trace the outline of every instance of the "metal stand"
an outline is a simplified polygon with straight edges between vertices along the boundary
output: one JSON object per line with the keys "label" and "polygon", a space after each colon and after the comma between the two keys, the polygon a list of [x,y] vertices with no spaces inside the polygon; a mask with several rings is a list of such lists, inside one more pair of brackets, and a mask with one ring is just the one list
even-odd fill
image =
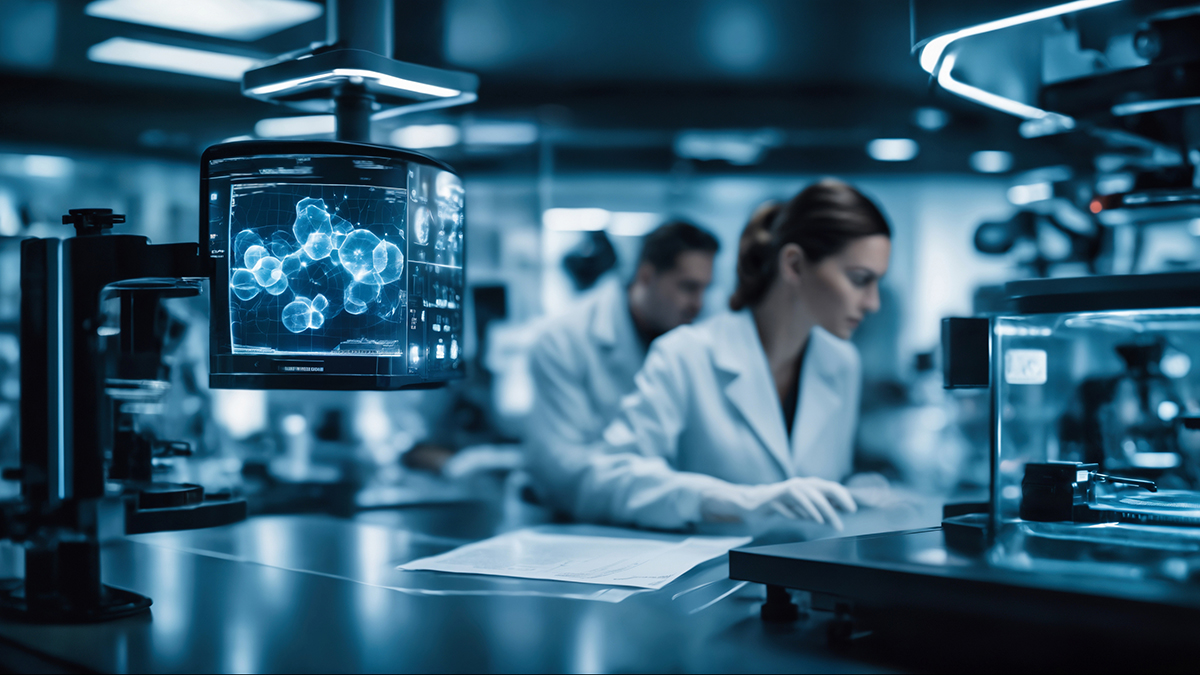
{"label": "metal stand", "polygon": [[26,578],[0,580],[0,616],[33,622],[58,623],[91,623],[121,618],[147,610],[153,604],[149,597],[103,584],[100,580],[99,543],[94,541],[70,542],[57,542],[48,550],[32,549],[26,552]]}
{"label": "metal stand", "polygon": [[763,621],[778,623],[785,623],[797,621],[800,616],[799,608],[792,600],[790,593],[787,588],[782,586],[766,584],[767,598],[760,610],[760,615]]}
{"label": "metal stand", "polygon": [[[4,478],[21,480],[21,500],[0,504],[0,536],[24,544],[26,578],[0,582],[0,614],[28,621],[70,623],[104,621],[144,611],[152,605],[148,597],[101,584],[100,551],[101,531],[125,534],[127,512],[136,531],[191,528],[223,524],[245,519],[246,503],[230,499],[207,509],[199,486],[165,486],[136,480],[149,477],[154,445],[151,439],[134,439],[115,428],[113,398],[131,397],[137,388],[162,381],[162,338],[152,330],[160,298],[195,294],[208,272],[194,243],[151,246],[147,237],[105,234],[125,217],[104,209],[78,209],[64,217],[64,224],[74,223],[78,235],[68,239],[30,239],[21,243],[21,468],[4,470]],[[123,322],[119,347],[106,353],[101,332],[104,299],[120,296]],[[129,483],[124,495],[108,492],[110,472]],[[125,446],[113,452],[118,435]]]}
{"label": "metal stand", "polygon": [[370,121],[376,102],[375,97],[361,84],[347,82],[338,86],[335,94],[336,140],[370,143]]}

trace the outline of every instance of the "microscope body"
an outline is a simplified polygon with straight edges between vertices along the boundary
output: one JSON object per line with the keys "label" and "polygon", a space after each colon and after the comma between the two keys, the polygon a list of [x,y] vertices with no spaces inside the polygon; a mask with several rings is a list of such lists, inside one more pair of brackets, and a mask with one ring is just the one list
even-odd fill
{"label": "microscope body", "polygon": [[[150,598],[103,585],[100,580],[100,543],[103,531],[118,534],[212,526],[244,520],[247,506],[243,500],[205,501],[200,486],[156,483],[149,478],[154,441],[132,432],[122,421],[122,403],[166,386],[161,375],[161,343],[152,329],[164,298],[197,295],[209,274],[194,243],[152,245],[145,236],[106,234],[104,230],[125,219],[106,209],[73,210],[63,223],[74,222],[78,236],[66,239],[29,239],[21,244],[21,408],[20,469],[5,471],[5,478],[21,480],[21,500],[1,505],[0,536],[24,545],[26,577],[0,584],[0,611],[30,620],[72,622],[104,620],[142,611],[150,606]],[[105,300],[120,296],[121,318],[116,335],[102,336]]]}

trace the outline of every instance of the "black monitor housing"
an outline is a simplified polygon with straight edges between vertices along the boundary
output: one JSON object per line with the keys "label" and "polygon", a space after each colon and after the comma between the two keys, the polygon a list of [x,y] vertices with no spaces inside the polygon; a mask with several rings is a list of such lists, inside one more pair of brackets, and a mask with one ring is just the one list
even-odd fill
{"label": "black monitor housing", "polygon": [[249,141],[217,145],[206,150],[201,159],[201,254],[212,260],[210,362],[211,388],[385,390],[433,387],[464,376],[463,323],[465,228],[463,184],[453,169],[430,157],[389,147],[342,141]]}

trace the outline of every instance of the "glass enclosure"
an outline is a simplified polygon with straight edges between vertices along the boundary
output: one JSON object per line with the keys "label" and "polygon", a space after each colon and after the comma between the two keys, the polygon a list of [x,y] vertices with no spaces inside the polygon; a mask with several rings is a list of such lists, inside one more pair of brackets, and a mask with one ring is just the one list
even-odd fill
{"label": "glass enclosure", "polygon": [[[1093,511],[1109,504],[1150,513],[1175,513],[1200,522],[1200,429],[1200,384],[1194,364],[1200,359],[1200,308],[1182,308],[1004,316],[993,319],[992,366],[995,402],[996,467],[993,499],[998,524],[995,560],[1029,566],[1032,543],[1084,539],[1144,545],[1125,550],[1119,557],[1145,554],[1146,547],[1163,551],[1200,551],[1200,527],[1157,527],[1120,518],[1123,522],[1070,523],[1021,521],[1022,483],[1029,463],[1064,461],[1099,465],[1078,475],[1078,487],[1091,479]],[[1140,486],[1096,480],[1096,473],[1155,482],[1157,493]],[[1046,564],[1046,557],[1033,556],[1039,566]]]}

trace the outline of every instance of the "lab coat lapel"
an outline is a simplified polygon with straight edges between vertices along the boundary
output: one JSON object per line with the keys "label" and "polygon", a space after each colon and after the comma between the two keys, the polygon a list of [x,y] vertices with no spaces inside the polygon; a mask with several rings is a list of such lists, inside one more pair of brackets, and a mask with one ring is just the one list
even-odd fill
{"label": "lab coat lapel", "polygon": [[797,411],[792,433],[792,457],[798,459],[806,453],[821,450],[813,447],[826,426],[837,414],[843,405],[842,397],[836,385],[841,364],[834,347],[829,341],[835,339],[817,326],[812,332],[802,369]]}
{"label": "lab coat lapel", "polygon": [[629,310],[624,287],[617,282],[611,282],[596,291],[599,295],[590,330],[593,339],[601,346],[606,364],[610,371],[630,379],[639,369],[645,357],[645,349],[636,333]]}
{"label": "lab coat lapel", "polygon": [[751,315],[747,310],[731,315],[715,346],[714,361],[719,368],[733,377],[724,387],[725,394],[753,430],[786,477],[791,477],[794,472],[789,456],[786,431],[782,412],[766,358]]}

